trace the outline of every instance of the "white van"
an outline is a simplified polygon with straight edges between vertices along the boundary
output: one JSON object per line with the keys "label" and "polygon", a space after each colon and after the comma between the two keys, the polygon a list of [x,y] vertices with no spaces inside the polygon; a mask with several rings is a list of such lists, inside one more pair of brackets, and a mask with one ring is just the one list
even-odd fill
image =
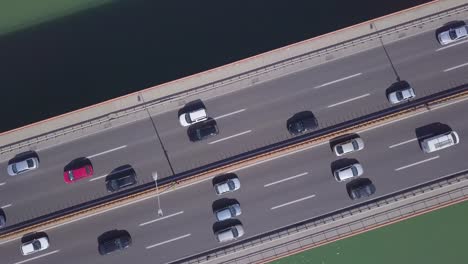
{"label": "white van", "polygon": [[458,134],[454,131],[451,131],[446,133],[437,135],[423,140],[420,144],[422,149],[425,153],[429,153],[435,151],[436,151],[455,145],[459,143],[459,138]]}

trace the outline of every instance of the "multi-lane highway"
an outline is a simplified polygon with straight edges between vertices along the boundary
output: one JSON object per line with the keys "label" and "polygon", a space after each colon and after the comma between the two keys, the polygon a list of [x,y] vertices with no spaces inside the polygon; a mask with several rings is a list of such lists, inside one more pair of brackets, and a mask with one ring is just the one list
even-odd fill
{"label": "multi-lane highway", "polygon": [[[110,129],[70,142],[37,150],[41,162],[39,169],[23,175],[9,177],[6,173],[7,161],[0,162],[0,170],[4,172],[0,178],[0,205],[6,213],[10,225],[60,209],[106,195],[104,179],[109,172],[122,165],[131,164],[137,172],[139,183],[152,181],[151,173],[156,170],[161,178],[172,175],[171,167],[177,173],[222,159],[237,154],[289,138],[285,121],[299,111],[310,110],[315,114],[321,128],[391,106],[385,96],[386,89],[399,78],[408,81],[414,88],[418,98],[465,83],[468,79],[466,72],[467,54],[466,41],[442,48],[436,41],[433,31],[429,31],[380,47],[355,54],[231,93],[203,100],[209,115],[217,121],[220,132],[217,136],[202,142],[192,143],[188,139],[186,129],[178,123],[177,110],[173,110],[125,125]],[[64,166],[74,159],[87,156],[95,167],[95,177],[70,184],[64,184],[63,175]],[[167,159],[156,135],[153,121],[168,155]]]}
{"label": "multi-lane highway", "polygon": [[[211,208],[230,199],[236,199],[241,204],[242,214],[237,218],[244,226],[246,233],[242,240],[286,225],[316,216],[360,202],[350,200],[345,190],[345,183],[338,183],[331,174],[331,164],[338,159],[332,151],[329,144],[325,143],[278,159],[235,171],[241,182],[241,187],[238,191],[218,197],[214,192],[211,180],[202,181],[191,186],[164,193],[160,196],[164,217],[157,216],[157,201],[155,197],[55,228],[46,231],[51,243],[50,248],[32,257],[21,256],[19,249],[20,241],[10,241],[0,245],[0,253],[3,263],[19,264],[25,263],[127,263],[138,259],[138,263],[165,263],[220,246],[213,234],[213,228],[217,228]],[[363,177],[371,179],[378,189],[373,197],[381,196],[467,169],[464,152],[468,151],[468,124],[464,115],[458,114],[468,111],[468,103],[462,101],[376,128],[359,132],[366,145],[364,149],[344,157],[358,160],[364,167]],[[423,153],[416,138],[431,130],[420,129],[439,122],[458,132],[461,142],[455,146],[430,154]],[[112,229],[126,230],[133,236],[133,245],[124,251],[106,256],[99,256],[97,237],[103,233]]]}

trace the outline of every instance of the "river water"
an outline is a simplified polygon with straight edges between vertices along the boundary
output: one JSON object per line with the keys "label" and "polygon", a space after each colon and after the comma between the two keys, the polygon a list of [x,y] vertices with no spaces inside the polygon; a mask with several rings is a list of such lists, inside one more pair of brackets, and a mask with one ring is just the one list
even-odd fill
{"label": "river water", "polygon": [[0,37],[0,87],[2,94],[0,131],[5,131],[116,97],[212,68],[361,22],[414,6],[429,1],[425,0],[329,0],[325,1],[309,0],[269,0],[231,1],[209,0],[184,1],[178,0],[161,1],[149,0],[120,0],[108,5],[85,11]]}

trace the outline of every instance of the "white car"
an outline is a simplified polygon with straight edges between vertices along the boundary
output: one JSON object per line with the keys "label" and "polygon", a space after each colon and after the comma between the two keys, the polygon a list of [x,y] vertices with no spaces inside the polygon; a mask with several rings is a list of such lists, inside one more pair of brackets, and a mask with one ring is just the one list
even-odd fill
{"label": "white car", "polygon": [[179,117],[179,121],[181,125],[185,127],[200,122],[204,121],[208,119],[206,111],[207,110],[203,108],[199,108],[189,112],[181,114]]}
{"label": "white car", "polygon": [[32,170],[37,169],[39,166],[39,160],[35,157],[31,157],[24,160],[19,161],[9,164],[7,168],[7,171],[10,176],[14,176]]}
{"label": "white car", "polygon": [[240,187],[240,182],[238,178],[231,178],[233,179],[229,179],[223,182],[217,183],[214,187],[216,194],[220,195],[228,192],[232,192],[238,190]]}
{"label": "white car", "polygon": [[31,254],[47,249],[49,246],[49,242],[48,238],[44,236],[36,239],[34,239],[23,244],[22,243],[21,250],[21,251],[23,255],[27,255]]}
{"label": "white car", "polygon": [[237,202],[236,204],[233,204],[220,209],[215,212],[215,216],[217,220],[217,221],[221,221],[226,220],[242,214],[240,206]]}
{"label": "white car", "polygon": [[413,88],[408,86],[399,90],[397,90],[389,94],[388,95],[388,100],[391,102],[389,103],[395,104],[406,101],[410,99],[415,97],[415,93],[413,89]]}
{"label": "white car", "polygon": [[242,237],[244,234],[244,230],[242,226],[243,225],[238,224],[240,225],[235,225],[223,230],[216,232],[216,234],[215,234],[218,241],[219,242],[226,242]]}
{"label": "white car", "polygon": [[446,45],[454,42],[467,37],[468,35],[467,25],[463,25],[453,28],[451,28],[438,34],[438,40],[441,45]]}
{"label": "white car", "polygon": [[339,182],[347,180],[352,178],[357,177],[363,174],[363,170],[362,166],[358,163],[356,163],[349,166],[335,170],[334,173],[335,179]]}
{"label": "white car", "polygon": [[362,139],[360,138],[355,138],[348,141],[338,144],[334,146],[334,151],[337,156],[341,156],[346,154],[361,150],[364,148],[364,143]]}

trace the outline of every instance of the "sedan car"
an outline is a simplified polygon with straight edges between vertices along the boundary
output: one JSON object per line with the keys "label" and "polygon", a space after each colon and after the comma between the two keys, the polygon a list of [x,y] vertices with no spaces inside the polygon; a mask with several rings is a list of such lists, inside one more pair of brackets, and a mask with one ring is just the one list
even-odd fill
{"label": "sedan car", "polygon": [[408,86],[392,92],[387,95],[389,96],[387,96],[390,103],[395,104],[403,102],[415,97],[415,93],[413,89],[413,88],[408,85]]}
{"label": "sedan car", "polygon": [[87,164],[82,166],[78,168],[68,170],[64,171],[64,181],[67,183],[72,183],[83,178],[89,177],[93,175],[93,168],[91,164]]}
{"label": "sedan car", "polygon": [[214,212],[217,221],[221,221],[225,220],[241,215],[241,210],[240,206],[237,202],[236,204],[229,205]]}
{"label": "sedan car", "polygon": [[182,126],[187,126],[200,122],[207,120],[208,117],[207,116],[206,109],[202,108],[200,108],[184,113],[182,113],[179,117],[179,121]]}
{"label": "sedan car", "polygon": [[360,138],[355,138],[348,141],[341,143],[338,144],[333,147],[334,151],[337,156],[341,156],[346,154],[361,150],[364,148],[364,143],[362,139]]}
{"label": "sedan car", "polygon": [[17,161],[8,165],[7,170],[7,171],[10,176],[14,176],[20,174],[36,169],[39,167],[39,160],[35,157],[30,157],[23,160]]}
{"label": "sedan car", "polygon": [[121,236],[109,238],[105,240],[99,242],[99,246],[98,248],[100,255],[106,255],[119,250],[123,250],[131,246],[132,242],[131,236],[128,234],[122,234]]}
{"label": "sedan car", "polygon": [[353,200],[361,198],[368,197],[374,194],[376,190],[375,185],[368,179],[364,178],[362,179],[357,179],[350,182],[348,187],[347,189],[349,197]]}
{"label": "sedan car", "polygon": [[47,237],[46,236],[42,236],[44,237],[37,238],[22,244],[21,249],[22,256],[23,255],[27,255],[31,254],[47,249],[49,246],[49,241]]}
{"label": "sedan car", "polygon": [[356,163],[339,169],[336,169],[334,172],[335,179],[339,182],[347,180],[352,178],[357,177],[363,174],[363,170],[362,166],[358,163]]}
{"label": "sedan car", "polygon": [[243,236],[244,234],[244,230],[242,226],[243,225],[238,224],[225,229],[219,231],[215,233],[216,237],[218,242],[227,242],[232,240],[237,239]]}
{"label": "sedan car", "polygon": [[438,34],[438,40],[441,45],[446,45],[462,39],[467,37],[468,36],[468,32],[466,24],[461,26],[459,26],[451,28]]}
{"label": "sedan car", "polygon": [[111,175],[110,174],[110,179],[106,181],[106,186],[108,191],[110,192],[114,192],[119,190],[136,184],[137,183],[136,178],[136,174],[135,170],[131,167],[128,167],[128,168],[118,172]]}
{"label": "sedan car", "polygon": [[287,121],[287,128],[290,134],[293,135],[297,135],[301,134],[318,127],[318,123],[316,117],[312,114],[303,114],[299,113],[294,116]]}
{"label": "sedan car", "polygon": [[215,120],[211,119],[211,120],[204,121],[190,126],[187,131],[188,136],[191,142],[192,141],[193,142],[203,140],[219,134],[219,131],[216,123]]}
{"label": "sedan car", "polygon": [[228,192],[232,192],[238,190],[240,187],[240,182],[238,178],[233,178],[216,184],[215,183],[214,187],[216,194],[220,195]]}

